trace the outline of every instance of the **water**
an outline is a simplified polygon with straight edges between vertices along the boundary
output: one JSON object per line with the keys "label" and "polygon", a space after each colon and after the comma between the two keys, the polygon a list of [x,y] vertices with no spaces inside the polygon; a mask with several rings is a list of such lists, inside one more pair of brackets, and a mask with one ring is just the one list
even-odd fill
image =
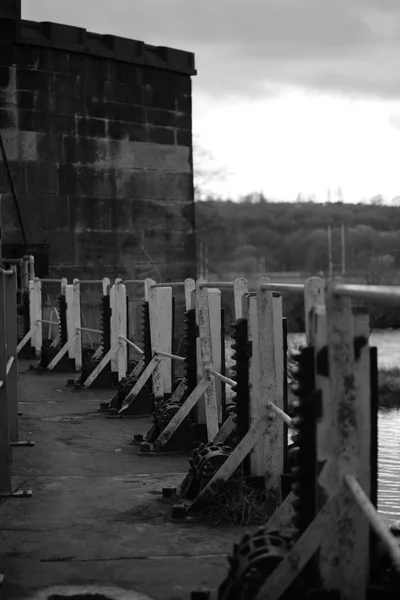
{"label": "water", "polygon": [[[378,418],[378,508],[380,513],[388,523],[400,520],[400,409],[380,410]],[[378,362],[379,368],[385,368],[400,367],[400,330],[384,331],[374,331],[370,337],[370,345],[378,347]],[[289,339],[289,345],[305,344],[305,336],[301,334],[290,334]]]}

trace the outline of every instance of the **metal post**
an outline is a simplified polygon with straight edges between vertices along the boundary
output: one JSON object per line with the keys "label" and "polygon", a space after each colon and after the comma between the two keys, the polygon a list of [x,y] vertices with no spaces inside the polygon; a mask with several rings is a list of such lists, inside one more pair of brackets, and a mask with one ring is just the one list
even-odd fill
{"label": "metal post", "polygon": [[17,355],[17,312],[16,305],[17,283],[16,271],[14,266],[12,275],[3,276],[5,310],[6,314],[6,356],[7,360],[14,356],[7,378],[8,417],[9,419],[9,437],[11,443],[18,442],[19,435],[18,428],[18,369],[16,357]]}
{"label": "metal post", "polygon": [[327,229],[328,233],[328,270],[329,276],[333,276],[333,261],[332,240],[332,227],[329,225]]}
{"label": "metal post", "polygon": [[346,233],[345,226],[343,223],[341,226],[341,269],[342,275],[345,275],[346,269]]}
{"label": "metal post", "polygon": [[6,335],[7,335],[6,320],[5,281],[6,276],[0,268],[0,381],[2,384],[0,387],[0,495],[7,495],[12,494],[10,437],[8,407],[8,399],[7,368],[6,370],[7,360]]}

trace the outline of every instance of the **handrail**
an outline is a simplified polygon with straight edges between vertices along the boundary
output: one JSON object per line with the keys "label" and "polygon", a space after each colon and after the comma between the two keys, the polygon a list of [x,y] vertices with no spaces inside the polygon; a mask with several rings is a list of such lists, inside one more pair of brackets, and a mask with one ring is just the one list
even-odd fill
{"label": "handrail", "polygon": [[297,431],[296,427],[293,425],[293,421],[289,415],[282,410],[272,402],[268,402],[267,407],[271,409],[278,416],[282,419],[287,426],[296,431]]}
{"label": "handrail", "polygon": [[126,343],[135,349],[136,351],[142,355],[144,354],[143,350],[142,350],[135,344],[132,341],[125,337],[121,335],[119,335],[119,339],[123,340]]}
{"label": "handrail", "polygon": [[185,358],[181,356],[172,354],[170,353],[156,350],[154,353],[155,356],[159,356],[182,362],[186,361],[185,360]]}
{"label": "handrail", "polygon": [[298,293],[303,293],[305,288],[305,284],[299,284],[269,283],[265,283],[261,285],[261,289],[265,291],[285,292]]}
{"label": "handrail", "polygon": [[333,286],[333,293],[338,296],[346,296],[355,299],[369,300],[387,302],[392,302],[396,303],[400,301],[400,286],[383,286],[351,284],[343,284],[339,283]]}
{"label": "handrail", "polygon": [[207,288],[233,288],[233,281],[231,282],[212,281],[210,282],[199,282],[199,285],[200,289]]}
{"label": "handrail", "polygon": [[232,387],[237,385],[237,383],[233,380],[221,374],[215,370],[211,367],[205,369],[211,374],[219,379],[223,382]]}
{"label": "handrail", "polygon": [[385,546],[388,553],[397,571],[400,571],[400,549],[394,537],[387,529],[367,495],[354,477],[348,474],[344,474],[344,481],[347,488],[361,510],[369,521],[371,527]]}

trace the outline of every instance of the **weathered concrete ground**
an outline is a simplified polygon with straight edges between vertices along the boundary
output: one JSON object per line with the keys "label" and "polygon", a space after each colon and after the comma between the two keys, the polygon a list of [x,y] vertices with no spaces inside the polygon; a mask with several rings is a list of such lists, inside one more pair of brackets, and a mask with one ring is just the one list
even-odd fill
{"label": "weathered concrete ground", "polygon": [[189,599],[191,589],[205,586],[215,589],[227,574],[227,555],[244,532],[239,527],[213,528],[196,524],[176,524],[168,521],[170,505],[159,501],[161,488],[167,485],[179,485],[187,470],[189,457],[137,457],[137,448],[128,444],[134,432],[147,432],[151,419],[110,420],[98,411],[100,401],[108,400],[112,393],[103,391],[75,392],[65,387],[67,376],[24,373],[28,364],[21,364],[20,379],[25,396],[20,406],[20,439],[34,439],[35,447],[13,449],[14,486],[33,489],[32,499],[8,499],[0,505],[1,541],[1,555],[0,570],[5,576],[0,598],[31,598],[41,589],[56,585],[80,585],[99,584],[137,591],[157,599]]}

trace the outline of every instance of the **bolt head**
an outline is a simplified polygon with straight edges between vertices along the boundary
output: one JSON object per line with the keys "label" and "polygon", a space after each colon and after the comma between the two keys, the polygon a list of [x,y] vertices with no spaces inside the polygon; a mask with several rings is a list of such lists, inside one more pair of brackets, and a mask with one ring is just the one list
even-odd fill
{"label": "bolt head", "polygon": [[162,496],[165,498],[171,498],[177,495],[177,488],[172,486],[169,486],[167,487],[162,488]]}
{"label": "bolt head", "polygon": [[142,442],[140,446],[140,451],[142,452],[146,452],[146,453],[151,451],[151,446],[150,444],[146,442]]}
{"label": "bolt head", "polygon": [[174,519],[185,519],[187,512],[186,507],[182,504],[178,504],[173,506],[172,505],[171,514],[171,518]]}
{"label": "bolt head", "polygon": [[143,434],[139,433],[135,433],[133,437],[133,441],[137,443],[138,442],[143,442],[144,436],[143,438]]}

